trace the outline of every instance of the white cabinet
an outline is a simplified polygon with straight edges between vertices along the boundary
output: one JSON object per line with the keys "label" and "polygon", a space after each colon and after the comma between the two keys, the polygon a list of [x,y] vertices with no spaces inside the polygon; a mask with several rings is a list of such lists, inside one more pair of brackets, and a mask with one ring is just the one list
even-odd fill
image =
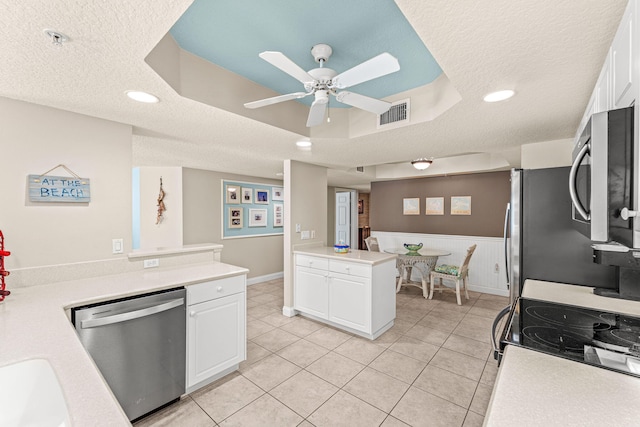
{"label": "white cabinet", "polygon": [[612,104],[613,108],[623,108],[632,105],[636,97],[637,85],[637,70],[634,70],[634,66],[637,61],[636,56],[635,45],[636,41],[634,40],[636,20],[635,1],[630,1],[621,21],[610,50],[611,64],[611,88]]}
{"label": "white cabinet", "polygon": [[374,339],[392,326],[395,318],[395,258],[390,258],[378,263],[357,262],[343,259],[302,254],[295,254],[294,296],[294,308],[302,314],[371,339]]}
{"label": "white cabinet", "polygon": [[236,369],[239,363],[246,359],[246,275],[232,277],[195,284],[187,287],[187,392],[191,392],[219,378]]}

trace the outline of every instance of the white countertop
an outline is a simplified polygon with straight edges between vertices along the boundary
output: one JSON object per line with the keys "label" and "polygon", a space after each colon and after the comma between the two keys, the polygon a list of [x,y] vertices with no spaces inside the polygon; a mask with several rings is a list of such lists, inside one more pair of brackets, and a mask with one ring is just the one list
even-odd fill
{"label": "white countertop", "polygon": [[61,384],[73,426],[100,426],[129,425],[127,418],[89,356],[83,348],[64,309],[81,305],[181,286],[248,273],[247,269],[217,262],[150,269],[135,272],[45,285],[11,289],[11,293],[0,305],[0,366],[35,358],[44,358],[50,362]]}
{"label": "white countertop", "polygon": [[541,281],[526,279],[523,289],[522,297],[532,299],[554,302],[599,310],[640,316],[640,301],[635,301],[606,297],[593,294],[593,287],[579,286],[567,284]]}
{"label": "white countertop", "polygon": [[504,357],[497,376],[489,408],[485,416],[484,427],[503,427],[575,426],[586,427],[617,426],[638,426],[640,422],[640,379],[608,370],[515,346],[510,345],[506,347]]}
{"label": "white countertop", "polygon": [[359,262],[374,265],[395,259],[398,255],[381,252],[374,252],[362,250],[356,250],[352,249],[347,253],[336,253],[333,247],[319,246],[313,246],[300,249],[294,250],[294,254],[300,254],[327,258],[339,260],[344,260],[352,262]]}

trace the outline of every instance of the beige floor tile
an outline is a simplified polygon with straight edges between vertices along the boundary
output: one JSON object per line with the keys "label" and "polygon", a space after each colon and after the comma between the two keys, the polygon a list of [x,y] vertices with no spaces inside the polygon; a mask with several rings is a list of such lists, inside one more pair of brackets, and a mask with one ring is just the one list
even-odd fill
{"label": "beige floor tile", "polygon": [[247,339],[253,339],[265,333],[275,329],[273,326],[259,320],[253,320],[247,322]]}
{"label": "beige floor tile", "polygon": [[242,376],[238,376],[229,381],[224,383],[215,388],[210,389],[208,388],[203,391],[197,391],[191,395],[195,402],[215,421],[219,423],[234,413],[264,394],[264,391]]}
{"label": "beige floor tile", "polygon": [[389,415],[384,421],[381,425],[380,427],[411,427],[405,423],[401,421],[396,418]]}
{"label": "beige floor tile", "polygon": [[434,366],[429,365],[423,371],[413,384],[413,386],[447,400],[460,406],[468,409],[470,405],[477,387],[478,382],[462,376],[444,370]]}
{"label": "beige floor tile", "polygon": [[394,330],[392,329],[387,331],[373,341],[373,343],[382,347],[387,348],[397,341],[403,334]]}
{"label": "beige floor tile", "polygon": [[302,339],[278,351],[277,354],[291,362],[303,368],[306,367],[320,358],[329,352],[329,350],[316,344],[303,339]]}
{"label": "beige floor tile", "polygon": [[385,413],[363,401],[341,390],[332,397],[309,417],[307,420],[317,427],[368,427],[380,425],[386,417]]}
{"label": "beige floor tile", "polygon": [[297,426],[304,419],[267,393],[230,417],[220,424],[221,427],[265,427],[263,426],[293,427]]}
{"label": "beige floor tile", "polygon": [[242,372],[242,375],[264,390],[268,391],[300,371],[301,368],[277,355],[273,354],[252,365]]}
{"label": "beige floor tile", "polygon": [[459,306],[458,307],[457,302],[455,304],[445,303],[441,304],[429,313],[430,316],[439,318],[440,319],[447,320],[455,322],[459,322],[471,308],[471,304]]}
{"label": "beige floor tile", "polygon": [[424,326],[430,328],[439,330],[447,333],[451,333],[458,325],[460,320],[454,320],[443,318],[436,314],[430,313],[417,323],[417,325]]}
{"label": "beige floor tile", "polygon": [[499,313],[500,311],[503,307],[502,307],[498,309],[487,308],[475,305],[469,310],[469,314],[471,314],[482,317],[488,318],[493,320]]}
{"label": "beige floor tile", "polygon": [[443,348],[442,347],[429,363],[429,364],[476,381],[480,380],[486,362],[480,359]]}
{"label": "beige floor tile", "polygon": [[437,346],[441,346],[445,342],[449,335],[448,333],[435,329],[419,325],[416,325],[406,332],[406,335]]}
{"label": "beige floor tile", "polygon": [[412,358],[388,349],[372,362],[369,366],[379,371],[395,378],[408,384],[411,384],[424,368],[427,363]]}
{"label": "beige floor tile", "polygon": [[213,427],[217,424],[188,396],[183,398],[178,402],[162,410],[135,423],[134,427],[167,427],[179,425],[185,425],[196,427]]}
{"label": "beige floor tile", "polygon": [[414,387],[410,388],[393,410],[390,415],[414,427],[420,427],[424,426],[433,427],[451,427],[462,426],[467,411],[464,409],[448,401]]}
{"label": "beige floor tile", "polygon": [[414,309],[407,307],[407,303],[406,305],[401,306],[396,309],[396,319],[397,319],[409,322],[416,323],[422,319],[426,314],[426,313],[419,312]]}
{"label": "beige floor tile", "polygon": [[393,344],[389,348],[394,351],[421,361],[429,362],[439,349],[439,347],[411,337],[406,336],[402,336]]}
{"label": "beige floor tile", "polygon": [[441,347],[448,349],[474,357],[481,359],[486,360],[489,354],[492,350],[492,346],[489,344],[465,337],[453,333]]}
{"label": "beige floor tile", "polygon": [[468,411],[463,424],[463,427],[482,427],[484,422],[484,417],[471,411]]}
{"label": "beige floor tile", "polygon": [[405,333],[414,326],[417,322],[418,321],[412,321],[404,320],[396,318],[394,321],[394,325],[393,326],[389,331],[393,331],[394,332],[403,334]]}
{"label": "beige floor tile", "polygon": [[281,329],[300,337],[305,337],[318,330],[324,327],[323,325],[317,322],[310,320],[304,318],[300,316],[291,317],[292,321],[282,326],[281,325]]}
{"label": "beige floor tile", "polygon": [[497,362],[491,357],[486,364],[480,380],[480,383],[493,387],[494,386],[498,371],[498,367]]}
{"label": "beige floor tile", "polygon": [[491,343],[491,330],[493,319],[478,316],[470,314],[467,314],[454,331],[455,334],[487,343]]}
{"label": "beige floor tile", "polygon": [[351,335],[348,334],[329,327],[324,327],[304,338],[308,340],[326,348],[330,350],[334,349],[351,338]]}
{"label": "beige floor tile", "polygon": [[259,304],[254,306],[247,308],[247,315],[248,315],[257,319],[260,319],[269,315],[274,314],[279,314],[278,310],[273,309],[275,308],[267,307],[264,303],[251,300],[247,300],[253,302]]}
{"label": "beige floor tile", "polygon": [[338,387],[342,387],[360,372],[365,366],[361,364],[336,353],[330,352],[307,367],[306,370],[314,374]]}
{"label": "beige floor tile", "polygon": [[339,390],[337,387],[306,371],[301,371],[272,390],[270,394],[282,403],[293,410],[298,414],[305,418],[307,417]]}
{"label": "beige floor tile", "polygon": [[470,406],[469,410],[473,412],[484,416],[488,407],[492,392],[493,387],[480,383],[477,389]]}
{"label": "beige floor tile", "polygon": [[270,351],[275,352],[299,340],[301,338],[280,329],[274,329],[259,336],[253,339],[253,342],[265,348]]}
{"label": "beige floor tile", "polygon": [[333,350],[340,354],[365,365],[367,365],[384,351],[384,348],[375,344],[370,340],[358,337],[353,337]]}
{"label": "beige floor tile", "polygon": [[280,313],[274,313],[266,316],[260,319],[264,322],[276,327],[280,327],[286,324],[292,322],[293,318],[285,316]]}
{"label": "beige floor tile", "polygon": [[247,365],[251,365],[269,355],[273,353],[272,352],[251,341],[247,341],[247,359],[243,362]]}
{"label": "beige floor tile", "polygon": [[263,293],[250,298],[255,301],[257,301],[263,303],[267,303],[275,301],[280,299],[279,297],[271,294],[265,293]]}
{"label": "beige floor tile", "polygon": [[390,376],[370,368],[365,368],[342,389],[383,411],[389,413],[400,399],[409,387],[409,385]]}

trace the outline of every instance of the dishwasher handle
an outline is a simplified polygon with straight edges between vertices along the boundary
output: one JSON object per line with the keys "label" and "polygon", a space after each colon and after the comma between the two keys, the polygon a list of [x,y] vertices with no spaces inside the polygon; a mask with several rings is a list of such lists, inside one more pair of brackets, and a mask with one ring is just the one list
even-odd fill
{"label": "dishwasher handle", "polygon": [[164,303],[146,308],[95,319],[82,320],[80,323],[82,329],[86,329],[113,324],[148,316],[165,311],[166,311],[184,304],[184,298],[177,298]]}

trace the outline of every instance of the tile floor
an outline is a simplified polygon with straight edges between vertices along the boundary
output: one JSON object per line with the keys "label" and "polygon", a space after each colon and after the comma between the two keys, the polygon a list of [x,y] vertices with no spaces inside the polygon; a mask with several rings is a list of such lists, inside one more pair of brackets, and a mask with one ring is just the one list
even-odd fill
{"label": "tile floor", "polygon": [[417,288],[404,288],[397,296],[397,316],[394,327],[373,342],[299,316],[288,318],[281,314],[283,303],[283,281],[277,280],[249,286],[247,298],[247,360],[241,364],[239,371],[185,397],[173,405],[136,423],[136,427],[161,426],[367,426],[465,426],[481,426],[497,372],[497,365],[491,353],[490,331],[493,318],[508,302],[508,298],[470,292],[470,300],[458,307],[453,293],[434,294],[434,300],[425,300]]}

